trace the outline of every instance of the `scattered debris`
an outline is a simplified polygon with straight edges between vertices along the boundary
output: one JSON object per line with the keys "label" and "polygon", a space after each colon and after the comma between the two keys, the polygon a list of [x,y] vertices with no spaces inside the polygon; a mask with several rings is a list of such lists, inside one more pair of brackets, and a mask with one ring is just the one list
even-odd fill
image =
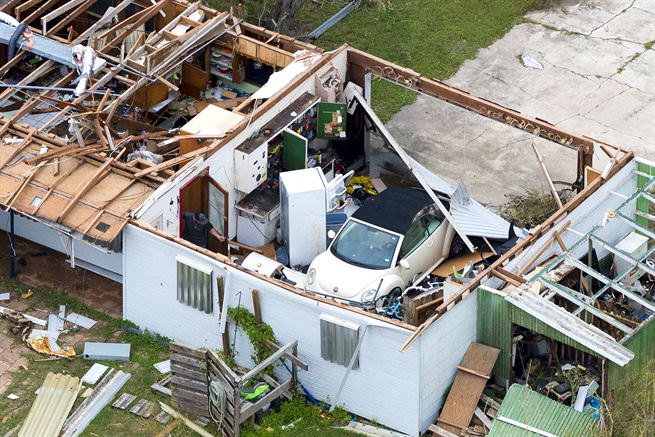
{"label": "scattered debris", "polygon": [[54,314],[49,314],[48,319],[48,323],[47,327],[48,331],[53,332],[59,332],[63,331],[64,325],[64,320],[59,317],[58,315]]}
{"label": "scattered debris", "polygon": [[133,414],[140,416],[147,419],[152,415],[155,405],[154,403],[145,399],[140,399],[129,411]]}
{"label": "scattered debris", "polygon": [[89,397],[94,391],[94,389],[90,387],[87,387],[85,391],[80,395],[80,397],[85,398]]}
{"label": "scattered debris", "polygon": [[530,55],[526,54],[522,54],[521,57],[522,62],[524,66],[530,68],[534,69],[543,70],[543,65],[533,57]]}
{"label": "scattered debris", "polygon": [[124,361],[128,361],[130,356],[130,351],[131,345],[126,343],[109,343],[87,342],[84,346],[83,358],[87,360],[101,360]]}
{"label": "scattered debris", "polygon": [[64,318],[75,325],[80,326],[86,329],[92,328],[97,322],[94,320],[79,314],[75,313],[70,313]]}
{"label": "scattered debris", "polygon": [[154,366],[161,374],[170,373],[171,369],[171,364],[170,359],[154,364]]}
{"label": "scattered debris", "polygon": [[171,375],[169,374],[161,379],[155,383],[151,385],[151,389],[153,392],[162,394],[166,396],[171,396],[172,393],[170,388],[166,387],[170,384],[171,379]]}
{"label": "scattered debris", "polygon": [[[558,210],[558,206],[555,200],[550,193],[542,193],[532,190],[528,190],[522,194],[504,194],[507,200],[504,204],[499,206],[500,213],[503,218],[514,223],[514,225],[520,228],[532,228],[542,223]],[[566,189],[558,191],[559,196],[564,205],[572,196],[572,190]]]}
{"label": "scattered debris", "polygon": [[62,348],[54,341],[52,341],[49,335],[40,335],[26,340],[26,344],[35,351],[43,354],[58,357],[64,357],[71,358],[75,356],[76,354],[73,348],[69,346]]}
{"label": "scattered debris", "polygon": [[103,365],[98,363],[94,363],[93,365],[86,373],[82,378],[82,382],[91,385],[95,385],[97,382],[108,369],[108,366]]}
{"label": "scattered debris", "polygon": [[61,433],[62,437],[75,437],[81,434],[88,425],[97,415],[111,400],[125,384],[130,378],[132,374],[111,369],[97,386],[93,394],[82,402],[68,419],[64,423]]}
{"label": "scattered debris", "polygon": [[79,378],[68,375],[60,374],[48,373],[34,402],[18,434],[19,437],[57,437],[77,397],[81,384]]}
{"label": "scattered debris", "polygon": [[213,437],[213,436],[191,420],[186,417],[185,416],[166,404],[165,404],[160,401],[159,403],[162,410],[167,413],[174,417],[182,420],[187,427],[199,434],[203,437]]}
{"label": "scattered debris", "polygon": [[119,409],[124,410],[136,399],[136,396],[128,393],[124,393],[111,405],[114,407]]}
{"label": "scattered debris", "polygon": [[10,298],[10,293],[8,292],[4,293],[0,293],[0,301],[9,300]]}
{"label": "scattered debris", "polygon": [[165,425],[166,424],[171,421],[172,416],[165,412],[166,411],[161,411],[155,416],[155,420],[160,423]]}
{"label": "scattered debris", "polygon": [[20,398],[19,396],[13,393],[11,393],[6,397],[11,400],[16,400]]}

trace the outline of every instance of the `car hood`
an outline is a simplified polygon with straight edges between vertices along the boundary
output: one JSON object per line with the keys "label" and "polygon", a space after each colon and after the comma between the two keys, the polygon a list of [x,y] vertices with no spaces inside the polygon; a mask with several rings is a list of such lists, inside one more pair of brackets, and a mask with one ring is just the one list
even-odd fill
{"label": "car hood", "polygon": [[312,289],[346,299],[356,300],[359,301],[359,294],[364,291],[371,288],[377,288],[377,284],[371,285],[388,273],[389,269],[378,270],[363,268],[345,262],[336,257],[329,251],[324,252],[314,259],[310,266],[316,270],[316,282],[311,286],[307,285],[307,289]]}

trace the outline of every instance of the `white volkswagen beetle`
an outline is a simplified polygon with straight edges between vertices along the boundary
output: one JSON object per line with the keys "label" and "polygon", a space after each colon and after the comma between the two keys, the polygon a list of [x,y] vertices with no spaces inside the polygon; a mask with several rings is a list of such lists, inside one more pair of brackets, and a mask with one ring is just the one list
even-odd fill
{"label": "white volkswagen beetle", "polygon": [[391,187],[363,204],[345,223],[326,251],[314,259],[307,272],[304,285],[307,290],[327,294],[369,307],[393,290],[402,291],[418,277],[447,258],[455,232],[426,192],[420,189],[405,187]]}

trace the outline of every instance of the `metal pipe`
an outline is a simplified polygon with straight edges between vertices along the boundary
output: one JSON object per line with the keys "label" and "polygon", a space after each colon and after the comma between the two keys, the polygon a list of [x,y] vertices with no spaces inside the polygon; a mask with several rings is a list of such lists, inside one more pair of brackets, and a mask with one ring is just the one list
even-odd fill
{"label": "metal pipe", "polygon": [[16,279],[15,264],[15,254],[14,243],[15,239],[14,218],[14,210],[10,208],[10,228],[9,239],[10,261],[10,279]]}
{"label": "metal pipe", "polygon": [[[72,88],[54,87],[44,86],[24,85],[0,83],[0,88],[12,88],[24,90],[36,90],[61,91],[74,92],[76,89]],[[103,95],[106,93],[104,91],[85,91],[88,93]],[[112,93],[110,95],[115,97],[120,96],[120,94]]]}

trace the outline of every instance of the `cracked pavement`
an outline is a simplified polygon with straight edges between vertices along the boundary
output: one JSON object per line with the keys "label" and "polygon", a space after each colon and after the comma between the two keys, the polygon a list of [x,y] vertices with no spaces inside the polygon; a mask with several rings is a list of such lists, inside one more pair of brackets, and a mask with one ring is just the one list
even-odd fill
{"label": "cracked pavement", "polygon": [[[636,155],[655,160],[655,23],[655,0],[563,0],[546,9],[531,11],[525,17],[527,22],[516,26],[492,45],[479,51],[476,58],[465,62],[447,83],[530,116],[546,120],[565,129],[634,151]],[[526,189],[549,191],[530,146],[533,141],[542,153],[553,180],[571,181],[575,179],[576,153],[572,150],[426,96],[418,96],[416,103],[404,107],[386,126],[415,159],[452,182],[463,179],[476,199],[493,206],[504,202],[504,193],[522,192]],[[543,70],[524,67],[520,58],[522,54],[529,54],[543,65]],[[596,150],[595,163],[601,167],[606,160],[602,151]]]}

